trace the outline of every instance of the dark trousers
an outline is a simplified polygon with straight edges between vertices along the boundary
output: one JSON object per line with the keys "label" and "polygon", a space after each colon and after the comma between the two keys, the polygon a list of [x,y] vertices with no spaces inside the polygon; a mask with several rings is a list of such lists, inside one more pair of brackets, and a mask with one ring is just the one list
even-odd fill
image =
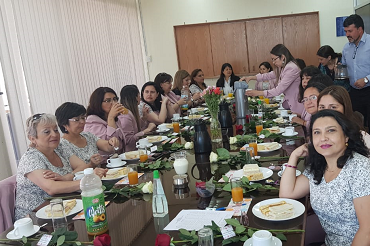
{"label": "dark trousers", "polygon": [[368,131],[370,128],[370,87],[365,87],[367,88],[359,89],[351,88],[350,95],[352,103],[353,111],[357,111],[361,113],[364,117],[364,127],[366,127]]}

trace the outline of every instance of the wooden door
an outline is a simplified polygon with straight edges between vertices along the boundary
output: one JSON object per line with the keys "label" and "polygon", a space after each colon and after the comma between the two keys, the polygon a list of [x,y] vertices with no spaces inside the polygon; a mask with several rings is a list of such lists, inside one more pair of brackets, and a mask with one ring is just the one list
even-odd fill
{"label": "wooden door", "polygon": [[250,73],[255,74],[259,73],[259,64],[266,61],[273,65],[271,61],[270,51],[274,46],[283,42],[282,25],[282,21],[280,17],[277,18],[261,19],[246,21],[246,25],[247,41],[249,56],[249,69]]}
{"label": "wooden door", "polygon": [[230,63],[233,68],[234,74],[239,75],[244,75],[249,72],[248,65],[248,53],[246,41],[245,22],[231,22],[233,23],[211,24],[210,23],[211,44],[212,48],[213,66],[215,76],[219,76],[221,72],[221,68],[224,63]]}
{"label": "wooden door", "polygon": [[282,17],[283,27],[283,32],[284,44],[290,51],[295,58],[299,58],[304,60],[307,66],[312,65],[317,66],[318,62],[316,54],[318,49],[320,48],[319,19],[318,12],[311,14],[307,14],[289,17]]}
{"label": "wooden door", "polygon": [[179,69],[183,69],[188,71],[190,73],[195,69],[199,68],[202,69],[206,78],[209,78],[214,76],[211,45],[210,36],[209,26],[207,23],[206,25],[184,26],[179,26],[175,27],[175,34],[177,50],[178,62]]}

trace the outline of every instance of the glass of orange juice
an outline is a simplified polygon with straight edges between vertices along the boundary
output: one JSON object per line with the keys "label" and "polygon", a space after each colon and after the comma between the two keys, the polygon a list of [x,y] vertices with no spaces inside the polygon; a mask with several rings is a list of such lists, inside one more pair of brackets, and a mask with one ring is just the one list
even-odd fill
{"label": "glass of orange juice", "polygon": [[233,93],[228,93],[228,97],[233,97]]}
{"label": "glass of orange juice", "polygon": [[235,205],[236,204],[242,204],[243,200],[243,188],[241,186],[241,180],[238,178],[232,178],[230,181],[231,185],[232,199]]}
{"label": "glass of orange juice", "polygon": [[138,170],[137,172],[138,165],[136,164],[131,164],[127,166],[129,169],[128,177],[129,181],[129,185],[137,185],[138,183]]}
{"label": "glass of orange juice", "polygon": [[140,162],[146,162],[144,161],[148,160],[147,148],[146,145],[139,145],[138,149],[139,153]]}
{"label": "glass of orange juice", "polygon": [[269,98],[265,98],[263,99],[265,103],[265,104],[269,104]]}
{"label": "glass of orange juice", "polygon": [[172,118],[173,130],[174,132],[179,133],[180,133],[180,130],[179,119],[175,118],[173,120]]}
{"label": "glass of orange juice", "polygon": [[264,96],[259,96],[259,99],[264,99]]}
{"label": "glass of orange juice", "polygon": [[263,122],[261,121],[256,121],[256,132],[258,136],[263,129]]}
{"label": "glass of orange juice", "polygon": [[252,138],[249,139],[248,144],[249,142],[249,147],[252,147],[254,150],[254,156],[257,156],[257,138],[252,137]]}

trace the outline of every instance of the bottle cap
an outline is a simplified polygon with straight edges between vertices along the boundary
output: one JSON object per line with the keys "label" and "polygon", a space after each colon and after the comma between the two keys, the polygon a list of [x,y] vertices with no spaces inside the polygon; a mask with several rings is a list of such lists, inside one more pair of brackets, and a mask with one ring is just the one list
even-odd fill
{"label": "bottle cap", "polygon": [[263,102],[260,100],[258,100],[258,104],[261,104]]}
{"label": "bottle cap", "polygon": [[85,175],[93,174],[93,168],[88,168],[84,169],[84,175]]}
{"label": "bottle cap", "polygon": [[153,173],[153,177],[154,179],[158,179],[159,178],[159,174],[158,170],[154,170]]}

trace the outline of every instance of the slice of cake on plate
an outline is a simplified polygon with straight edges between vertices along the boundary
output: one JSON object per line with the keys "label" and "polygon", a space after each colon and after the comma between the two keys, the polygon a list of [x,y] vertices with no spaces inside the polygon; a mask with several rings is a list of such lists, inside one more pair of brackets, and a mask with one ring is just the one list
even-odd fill
{"label": "slice of cake on plate", "polygon": [[[76,205],[77,204],[76,199],[71,199],[73,200],[67,200],[63,201],[64,211],[65,215],[67,216]],[[54,207],[53,205],[54,211],[54,215],[57,217],[62,217],[63,215],[62,211],[62,207],[61,206],[57,207],[57,205],[55,205]],[[51,210],[51,206],[49,204],[45,209],[45,213],[47,216],[48,217],[52,217],[53,215]]]}
{"label": "slice of cake on plate", "polygon": [[243,168],[243,172],[244,176],[245,176],[251,181],[259,180],[263,179],[263,174],[260,170],[259,166],[256,164],[245,164]]}

